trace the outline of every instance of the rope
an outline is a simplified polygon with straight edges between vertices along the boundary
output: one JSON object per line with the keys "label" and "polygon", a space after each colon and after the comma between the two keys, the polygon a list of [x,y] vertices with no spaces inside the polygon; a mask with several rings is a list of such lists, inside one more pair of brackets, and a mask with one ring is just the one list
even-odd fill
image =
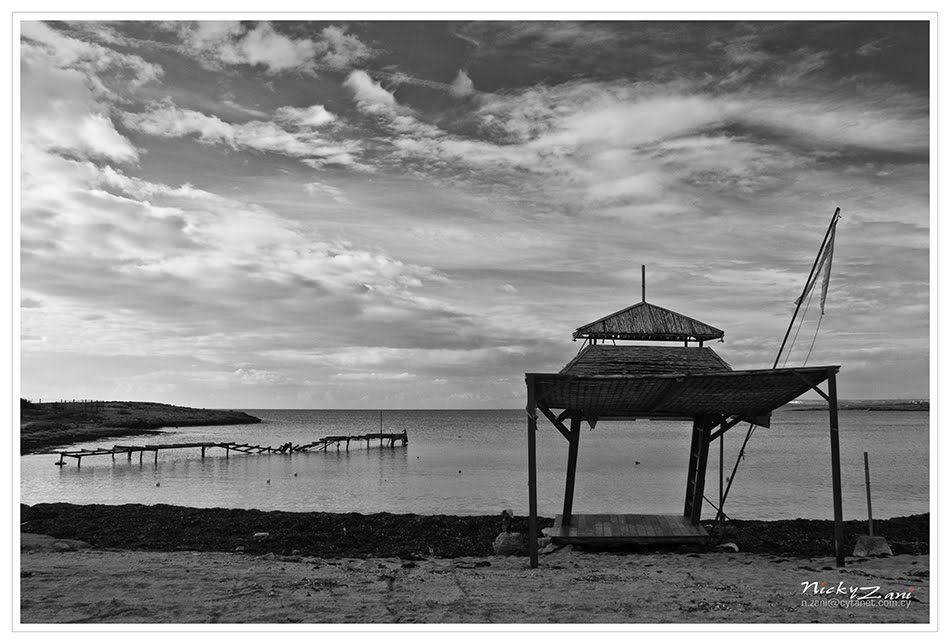
{"label": "rope", "polygon": [[792,349],[796,341],[807,313],[814,292],[814,288],[812,288],[805,306],[805,310],[803,312],[794,336],[790,345],[789,344],[788,352],[782,366],[785,367],[790,357]]}
{"label": "rope", "polygon": [[[773,546],[781,548],[782,545],[768,539],[766,539],[735,524],[735,520],[724,513],[711,501],[704,495],[703,498],[707,503],[715,509],[732,524],[733,528],[750,536],[754,537],[763,543]],[[720,533],[720,538],[723,536]]]}
{"label": "rope", "polygon": [[811,344],[807,353],[804,361],[802,365],[804,367],[807,363],[809,357],[814,347],[823,317],[823,313],[819,318],[813,338]]}

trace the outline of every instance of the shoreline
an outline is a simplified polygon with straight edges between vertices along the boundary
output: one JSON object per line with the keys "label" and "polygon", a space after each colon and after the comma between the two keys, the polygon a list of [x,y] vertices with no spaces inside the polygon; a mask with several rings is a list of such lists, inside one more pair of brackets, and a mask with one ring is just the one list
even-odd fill
{"label": "shoreline", "polygon": [[[190,507],[159,504],[91,505],[57,503],[20,506],[21,531],[86,542],[96,548],[170,552],[184,550],[208,552],[233,552],[333,558],[354,557],[450,558],[493,555],[492,543],[502,530],[501,515],[463,516],[377,513],[373,514],[272,511]],[[726,523],[722,534],[715,533],[708,546],[631,547],[629,551],[702,551],[714,549],[716,543],[731,542],[742,552],[791,557],[824,557],[833,555],[833,521],[796,519],[772,521],[737,521]],[[929,554],[929,514],[875,520],[875,533],[886,538],[895,554]],[[850,553],[858,536],[867,533],[866,521],[844,521],[845,549]],[[511,531],[527,534],[527,517],[515,516],[511,523]],[[553,524],[553,518],[539,517],[538,531]],[[712,521],[702,522],[710,530]],[[254,537],[265,532],[267,537]]]}
{"label": "shoreline", "polygon": [[[837,568],[831,549],[831,521],[737,522],[733,527],[740,552],[697,546],[671,546],[592,551],[569,546],[541,555],[538,568],[530,569],[527,555],[495,556],[491,543],[501,530],[501,516],[470,516],[302,513],[187,508],[179,506],[41,504],[21,507],[20,624],[329,624],[680,624],[930,624],[929,514],[876,521],[876,531],[888,538],[896,556],[859,558],[847,555],[845,568]],[[833,587],[880,588],[879,596],[900,592],[906,601],[855,602],[819,594],[822,581]],[[864,532],[864,521],[848,521],[846,536]],[[525,531],[526,517],[514,517],[512,531]],[[899,547],[913,546],[919,553],[901,553]]]}

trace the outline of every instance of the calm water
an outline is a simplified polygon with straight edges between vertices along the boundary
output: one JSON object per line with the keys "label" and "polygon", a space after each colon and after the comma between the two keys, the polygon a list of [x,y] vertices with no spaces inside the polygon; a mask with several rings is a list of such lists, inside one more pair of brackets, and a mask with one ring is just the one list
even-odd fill
{"label": "calm water", "polygon": [[[161,452],[157,466],[148,453],[140,466],[137,454],[130,463],[122,456],[85,458],[81,466],[54,467],[55,455],[21,456],[21,502],[136,503],[300,511],[493,514],[509,507],[519,514],[527,513],[526,418],[522,410],[459,411],[449,410],[423,411],[384,411],[385,432],[409,431],[407,447],[385,448],[351,445],[350,451],[255,456],[233,455],[225,460],[223,450],[211,449],[203,462],[198,449]],[[574,508],[576,512],[678,513],[682,511],[690,431],[688,422],[602,422],[594,431],[582,430]],[[827,411],[787,411],[774,414],[772,429],[758,428],[747,449],[725,508],[735,518],[832,518],[832,501]],[[928,413],[842,411],[840,417],[845,518],[866,519],[862,451],[870,452],[874,513],[879,519],[929,511]],[[268,445],[309,442],[326,435],[378,432],[378,411],[245,410],[265,420],[260,425],[171,429],[165,435],[80,444],[85,447],[148,442],[223,441]],[[560,511],[568,443],[547,423],[539,424],[539,514],[552,516]],[[746,429],[742,424],[725,435],[726,476],[730,472]],[[708,498],[718,498],[718,443],[711,445],[706,489]]]}

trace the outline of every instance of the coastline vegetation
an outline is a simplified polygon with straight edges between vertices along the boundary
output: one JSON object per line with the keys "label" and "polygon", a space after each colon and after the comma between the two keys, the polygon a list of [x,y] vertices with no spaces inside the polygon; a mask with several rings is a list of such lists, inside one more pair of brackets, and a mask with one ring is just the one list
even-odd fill
{"label": "coastline vegetation", "polygon": [[260,419],[240,411],[191,408],[151,402],[105,401],[34,402],[20,398],[20,443],[21,455],[76,442],[126,436],[134,434],[161,434],[160,428],[247,424],[260,423]]}

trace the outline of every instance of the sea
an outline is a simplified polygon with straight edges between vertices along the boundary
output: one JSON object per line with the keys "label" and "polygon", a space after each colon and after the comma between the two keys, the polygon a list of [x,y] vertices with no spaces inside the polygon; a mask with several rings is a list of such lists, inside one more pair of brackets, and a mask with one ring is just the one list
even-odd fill
{"label": "sea", "polygon": [[[163,434],[81,443],[73,447],[109,447],[118,444],[217,441],[279,446],[287,442],[305,444],[330,435],[356,435],[380,431],[408,433],[408,445],[392,447],[353,442],[349,448],[295,454],[245,455],[212,448],[202,460],[199,448],[162,451],[158,460],[105,456],[85,457],[80,468],[73,459],[58,467],[56,453],[20,456],[20,503],[153,504],[309,512],[490,515],[509,509],[522,516],[528,509],[526,413],[522,410],[325,410],[245,409],[263,420],[262,424],[168,429]],[[585,424],[580,438],[574,513],[680,514],[684,502],[691,426],[689,422],[642,420],[600,423],[592,430]],[[740,462],[723,509],[733,519],[833,518],[828,411],[783,408],[773,414],[771,428],[756,428]],[[924,411],[840,411],[840,425],[844,519],[867,519],[864,452],[869,454],[872,508],[875,519],[929,512],[929,413]],[[564,489],[568,442],[543,418],[538,431],[538,514],[552,517],[560,512]],[[724,436],[722,480],[727,487],[747,426],[738,424]],[[705,496],[718,503],[720,484],[720,447],[714,442],[709,451]],[[707,504],[703,517],[713,517],[716,512]]]}

